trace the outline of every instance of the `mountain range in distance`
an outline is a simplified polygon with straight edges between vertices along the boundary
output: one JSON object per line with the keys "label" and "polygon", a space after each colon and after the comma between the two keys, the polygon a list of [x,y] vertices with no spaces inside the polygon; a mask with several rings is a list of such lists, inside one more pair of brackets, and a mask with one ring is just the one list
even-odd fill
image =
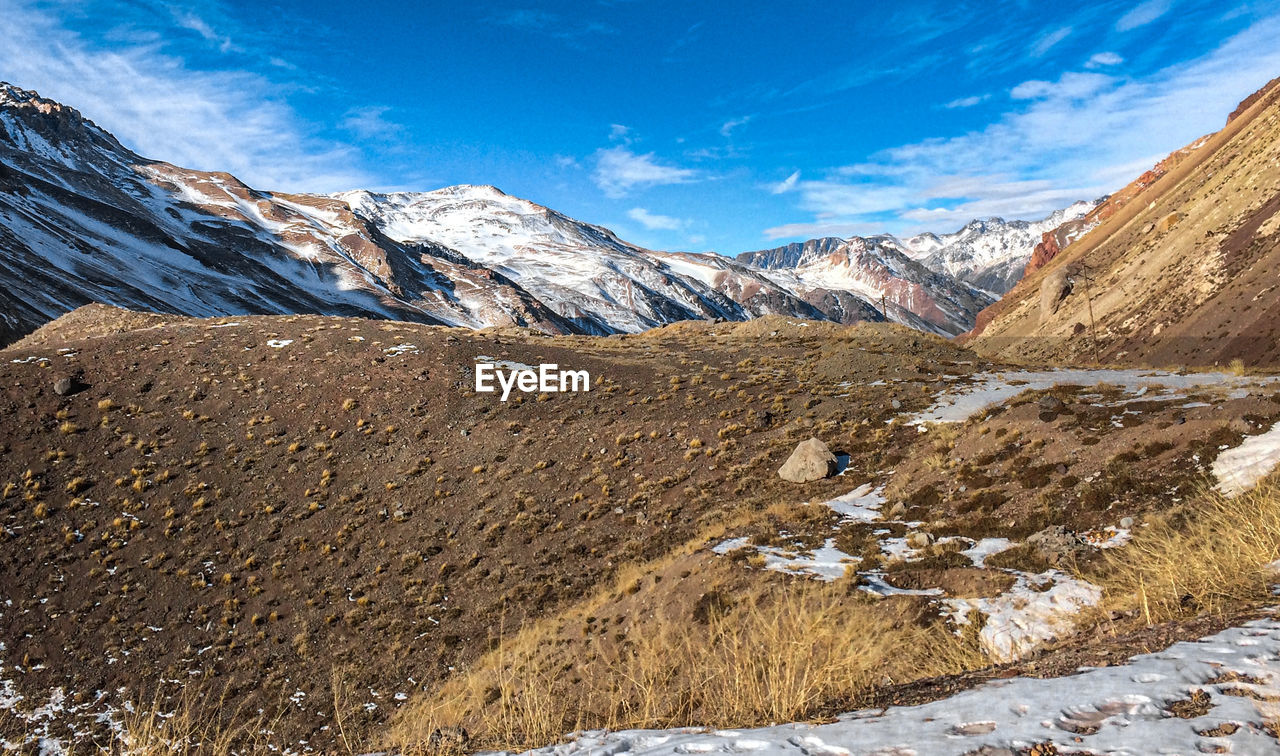
{"label": "mountain range in distance", "polygon": [[304,313],[358,316],[473,328],[517,326],[554,334],[623,334],[688,319],[744,320],[770,314],[843,323],[888,320],[948,337],[971,330],[981,312],[1019,281],[1037,245],[1064,223],[1080,223],[1098,202],[1078,202],[1039,221],[975,220],[954,233],[817,239],[736,256],[648,250],[620,239],[614,233],[488,186],[462,185],[421,193],[346,192],[335,195],[272,193],[250,187],[229,174],[192,170],[138,156],[73,108],[12,85],[0,83],[0,343],[8,343],[62,314],[90,302],[192,316]]}

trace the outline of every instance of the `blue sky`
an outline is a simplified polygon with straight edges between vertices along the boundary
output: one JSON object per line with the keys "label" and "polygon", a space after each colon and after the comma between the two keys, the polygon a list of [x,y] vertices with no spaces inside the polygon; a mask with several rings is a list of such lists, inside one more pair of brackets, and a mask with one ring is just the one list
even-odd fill
{"label": "blue sky", "polygon": [[653,248],[734,253],[817,236],[954,230],[974,216],[1031,217],[1120,187],[1165,154],[1218,127],[1238,101],[1280,73],[1280,1],[1153,0],[1079,5],[1038,2],[668,2],[664,0],[597,0],[590,2],[241,2],[167,3],[150,0],[0,0],[0,78],[74,105],[141,154],[194,168],[230,171],[260,189],[331,191],[358,188],[427,190],[458,183],[489,184],[615,231],[625,239]]}

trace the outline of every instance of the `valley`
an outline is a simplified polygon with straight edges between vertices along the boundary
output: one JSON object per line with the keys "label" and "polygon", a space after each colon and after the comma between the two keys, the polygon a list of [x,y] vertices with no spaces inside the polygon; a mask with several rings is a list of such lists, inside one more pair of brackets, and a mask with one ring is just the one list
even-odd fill
{"label": "valley", "polygon": [[[0,750],[24,754],[332,754],[405,756],[729,753],[1001,755],[1280,752],[1280,467],[1280,284],[1280,87],[1275,80],[1244,100],[1219,130],[1188,143],[1107,196],[1063,198],[1041,219],[976,218],[933,231],[855,235],[815,198],[839,181],[898,169],[859,164],[754,187],[772,198],[796,191],[815,217],[806,236],[766,231],[780,246],[735,254],[653,249],[485,183],[429,190],[266,191],[221,171],[191,169],[142,156],[70,105],[0,82],[0,562]],[[594,156],[598,189],[618,201],[632,188],[730,180],[706,167],[678,168],[631,148],[638,137],[617,123]],[[693,232],[690,220],[652,213],[635,203],[627,215],[651,231]],[[912,217],[954,219],[947,190],[934,188]],[[606,160],[630,160],[631,176],[601,181]],[[1009,95],[1028,100],[1052,84],[1030,80]],[[1001,194],[1047,189],[1039,179],[999,186]],[[711,129],[728,142],[750,117]]]}

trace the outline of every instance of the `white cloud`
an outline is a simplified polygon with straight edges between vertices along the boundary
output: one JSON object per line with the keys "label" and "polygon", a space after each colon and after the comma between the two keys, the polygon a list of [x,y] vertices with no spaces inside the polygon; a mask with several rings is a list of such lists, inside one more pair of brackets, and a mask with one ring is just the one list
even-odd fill
{"label": "white cloud", "polygon": [[819,230],[826,233],[854,228],[905,233],[926,228],[942,232],[976,217],[1036,218],[1076,200],[1096,198],[1127,183],[1163,156],[1220,127],[1238,102],[1271,79],[1280,68],[1280,16],[1256,22],[1202,57],[1170,66],[1141,79],[1095,71],[1067,71],[1056,79],[1026,81],[1011,90],[1008,110],[985,127],[951,137],[933,138],[884,150],[862,163],[832,169],[820,180],[796,182],[799,206],[813,214],[812,222],[778,226],[765,231],[772,239]]}
{"label": "white cloud", "polygon": [[663,164],[658,161],[653,153],[637,154],[623,146],[597,150],[596,155],[596,168],[592,178],[608,197],[617,198],[625,196],[634,188],[687,183],[696,179],[696,171]]}
{"label": "white cloud", "polygon": [[1167,13],[1172,8],[1172,0],[1147,0],[1132,9],[1118,19],[1115,25],[1116,30],[1122,32],[1131,30],[1153,22]]}
{"label": "white cloud", "polygon": [[365,139],[382,139],[394,136],[400,133],[404,129],[401,125],[385,118],[386,114],[392,109],[388,106],[370,105],[350,109],[344,115],[339,125]]}
{"label": "white cloud", "polygon": [[182,28],[195,32],[207,41],[213,44],[223,53],[242,51],[239,47],[235,45],[229,36],[219,33],[204,19],[192,12],[171,8],[176,23]]}
{"label": "white cloud", "polygon": [[796,170],[785,179],[777,184],[771,189],[771,193],[776,195],[785,193],[794,189],[801,175],[801,170]]}
{"label": "white cloud", "polygon": [[1101,52],[1095,54],[1089,58],[1085,65],[1088,68],[1093,69],[1111,66],[1118,65],[1124,62],[1124,58],[1118,54],[1113,52]]}
{"label": "white cloud", "polygon": [[245,71],[199,70],[189,67],[184,59],[167,53],[156,43],[124,43],[114,49],[98,48],[60,25],[53,15],[21,3],[11,3],[5,8],[6,32],[0,36],[0,70],[8,81],[75,107],[141,155],[195,169],[228,171],[259,188],[319,191],[339,190],[372,183],[368,175],[352,168],[360,158],[353,148],[314,137],[314,127],[278,98],[279,86],[259,75]]}
{"label": "white cloud", "polygon": [[1053,82],[1038,80],[1026,81],[1014,87],[1009,93],[1014,100],[1052,99],[1066,100],[1090,97],[1114,84],[1114,78],[1100,73],[1083,73],[1069,72],[1063,74],[1058,81]]}
{"label": "white cloud", "polygon": [[626,144],[630,144],[632,140],[631,135],[631,127],[615,123],[610,125],[609,141]]}
{"label": "white cloud", "polygon": [[648,230],[678,230],[685,225],[684,221],[674,217],[651,213],[645,208],[636,207],[627,212],[627,216],[640,223]]}
{"label": "white cloud", "polygon": [[1030,52],[1031,56],[1037,58],[1042,57],[1058,44],[1070,36],[1073,31],[1072,26],[1064,26],[1046,33],[1038,39],[1036,43],[1031,47]]}
{"label": "white cloud", "polygon": [[720,127],[719,132],[721,135],[727,138],[731,136],[733,131],[738,128],[745,125],[751,121],[753,117],[749,115],[727,121]]}
{"label": "white cloud", "polygon": [[942,107],[948,109],[959,109],[972,107],[982,103],[990,98],[990,94],[984,94],[958,98],[945,103]]}

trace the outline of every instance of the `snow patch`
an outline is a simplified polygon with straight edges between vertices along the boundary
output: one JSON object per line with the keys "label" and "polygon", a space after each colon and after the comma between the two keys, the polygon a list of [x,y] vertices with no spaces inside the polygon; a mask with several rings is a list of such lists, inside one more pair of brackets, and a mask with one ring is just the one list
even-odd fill
{"label": "snow patch", "polygon": [[1213,475],[1218,479],[1217,490],[1229,496],[1236,496],[1251,489],[1280,463],[1280,422],[1262,434],[1248,437],[1239,445],[1218,455],[1212,466]]}

